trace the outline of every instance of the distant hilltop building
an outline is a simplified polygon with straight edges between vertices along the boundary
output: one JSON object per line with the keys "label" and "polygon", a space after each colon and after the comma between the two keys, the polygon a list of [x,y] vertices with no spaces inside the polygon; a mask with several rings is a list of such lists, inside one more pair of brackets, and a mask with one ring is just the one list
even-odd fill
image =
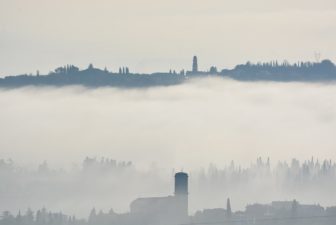
{"label": "distant hilltop building", "polygon": [[173,196],[161,197],[138,198],[131,203],[130,208],[131,209],[130,213],[134,218],[138,218],[138,224],[151,224],[155,225],[166,224],[184,224],[188,222],[188,174],[183,172],[175,173],[175,191]]}
{"label": "distant hilltop building", "polygon": [[192,71],[193,73],[197,73],[198,71],[198,61],[197,56],[194,56],[193,59]]}
{"label": "distant hilltop building", "polygon": [[192,69],[191,71],[187,71],[186,75],[189,76],[193,76],[206,75],[210,75],[214,73],[211,70],[206,72],[207,71],[200,71],[198,65],[198,60],[197,56],[193,56],[192,65]]}

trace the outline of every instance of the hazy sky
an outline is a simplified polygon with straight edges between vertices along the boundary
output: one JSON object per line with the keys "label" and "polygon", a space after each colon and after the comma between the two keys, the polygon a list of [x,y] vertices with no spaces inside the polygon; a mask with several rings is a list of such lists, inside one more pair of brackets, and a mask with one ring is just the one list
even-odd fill
{"label": "hazy sky", "polygon": [[314,52],[321,52],[323,57],[336,61],[336,0],[330,0],[243,0],[172,0],[168,1],[154,0],[98,0],[94,1],[82,0],[0,0],[0,76],[39,71],[47,72],[61,65],[71,63],[84,68],[91,62],[100,67],[106,66],[115,71],[121,65],[128,65],[131,70],[146,72],[158,70],[189,68],[193,54],[200,56],[200,69],[207,69],[213,64],[221,68],[248,61],[264,61],[276,59],[293,61],[302,60],[314,60]]}

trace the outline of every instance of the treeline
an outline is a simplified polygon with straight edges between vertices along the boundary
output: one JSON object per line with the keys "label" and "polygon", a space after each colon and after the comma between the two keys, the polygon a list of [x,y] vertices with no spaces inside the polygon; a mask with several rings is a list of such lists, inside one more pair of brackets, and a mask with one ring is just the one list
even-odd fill
{"label": "treeline", "polygon": [[49,211],[47,211],[45,207],[35,212],[28,208],[25,213],[21,213],[21,211],[20,211],[15,215],[14,216],[11,212],[7,211],[2,212],[0,223],[2,225],[58,225],[66,225],[85,224],[85,220],[77,220],[75,216],[68,216],[64,214],[61,212],[56,213]]}
{"label": "treeline", "polygon": [[114,159],[111,159],[103,157],[100,160],[95,157],[94,158],[86,157],[82,164],[83,173],[84,172],[91,172],[89,171],[98,172],[119,171],[131,168],[133,168],[133,165],[131,161],[118,161]]}
{"label": "treeline", "polygon": [[329,81],[336,81],[336,66],[329,60],[324,60],[316,63],[308,62],[299,62],[291,64],[286,61],[280,63],[277,61],[273,61],[266,63],[258,63],[254,64],[250,62],[242,65],[238,65],[233,69],[224,69],[220,71],[215,66],[211,66],[208,71],[186,71],[183,69],[177,73],[174,69],[167,72],[156,72],[149,74],[141,74],[134,72],[132,74],[127,66],[121,67],[116,72],[110,71],[106,68],[102,69],[96,68],[91,64],[85,69],[81,70],[77,67],[73,65],[67,65],[59,67],[45,75],[41,75],[39,71],[34,74],[25,74],[14,76],[8,76],[4,78],[0,78],[0,87],[17,87],[29,85],[49,85],[53,86],[76,85],[80,85],[92,87],[108,86],[119,87],[139,87],[164,86],[180,84],[193,77],[203,77],[212,76],[229,77],[238,80],[257,81],[261,80],[280,81],[306,81],[310,82]]}
{"label": "treeline", "polygon": [[222,70],[220,74],[224,76],[228,76],[240,80],[261,80],[284,81],[321,81],[336,80],[336,68],[334,64],[329,60],[324,60],[320,62],[299,62],[291,64],[287,61],[284,61],[281,63],[277,61],[273,61],[265,63],[260,62],[255,64],[248,62],[242,65],[238,65],[232,70]]}
{"label": "treeline", "polygon": [[86,69],[82,70],[73,65],[67,65],[56,68],[54,71],[50,71],[47,75],[41,75],[39,71],[34,74],[25,74],[14,76],[7,76],[3,78],[0,78],[0,87],[18,87],[30,85],[41,86],[55,86],[80,85],[90,87],[100,87],[104,86],[121,87],[137,87],[162,86],[174,85],[179,84],[185,81],[185,76],[180,74],[166,72],[166,73],[141,74],[137,73],[131,73],[129,67],[120,67],[118,72],[113,72],[106,69],[103,70],[96,68],[91,64]]}
{"label": "treeline", "polygon": [[116,213],[111,209],[105,213],[100,209],[98,213],[94,207],[86,218],[88,219],[77,219],[74,215],[70,216],[66,215],[61,212],[53,212],[49,211],[45,208],[40,209],[35,212],[29,208],[28,208],[25,213],[18,212],[17,214],[13,214],[9,211],[5,211],[0,214],[0,225],[122,225],[133,225],[138,224],[136,220],[133,219],[130,213],[126,213],[120,214]]}
{"label": "treeline", "polygon": [[300,186],[308,188],[311,186],[320,186],[326,183],[330,185],[336,186],[336,163],[331,160],[325,160],[321,161],[317,159],[312,158],[303,162],[303,163],[296,159],[292,159],[290,163],[286,162],[279,162],[274,166],[272,166],[269,158],[265,160],[258,158],[255,163],[251,164],[250,167],[244,168],[238,165],[233,161],[227,166],[223,168],[219,168],[215,165],[211,164],[207,170],[202,169],[199,175],[200,184],[215,184],[228,186],[237,184],[248,183],[257,179],[262,180],[267,180],[270,182],[274,182],[280,187],[285,187]]}
{"label": "treeline", "polygon": [[[131,161],[119,161],[114,159],[102,157],[101,158],[93,157],[86,157],[83,161],[78,171],[80,171],[84,173],[89,172],[107,172],[109,171],[120,172],[127,169],[133,169],[133,165]],[[0,159],[0,174],[13,173],[26,173],[30,171],[16,165],[12,159]],[[47,161],[42,162],[44,163],[39,164],[36,170],[30,172],[45,173],[64,173],[63,169],[58,170],[49,167]]]}
{"label": "treeline", "polygon": [[[294,224],[299,225],[333,225],[336,221],[336,206],[329,207],[325,208],[317,204],[311,205],[300,204],[297,200],[292,201],[274,202],[270,204],[262,204],[258,203],[247,205],[244,211],[232,212],[229,199],[226,209],[222,208],[206,209],[197,211],[194,215],[189,216],[190,224],[194,223],[207,225],[208,224],[241,224],[246,225],[251,224],[262,225],[269,224],[290,225]],[[52,212],[43,207],[35,212],[29,208],[22,214],[20,210],[17,215],[5,210],[0,216],[0,225],[132,225],[141,224],[154,225],[162,221],[155,221],[155,215],[140,215],[129,213],[115,213],[112,209],[105,213],[101,209],[98,213],[94,207],[86,219],[77,219],[74,215],[70,216],[66,215],[61,212]]]}
{"label": "treeline", "polygon": [[[289,183],[295,184],[306,185],[313,184],[318,185],[320,181],[327,182],[336,183],[336,162],[329,160],[321,160],[312,158],[310,160],[306,160],[301,163],[298,159],[293,159],[289,162],[283,161],[278,161],[275,165],[271,165],[271,161],[269,158],[265,160],[258,158],[256,162],[247,167],[243,167],[237,164],[233,161],[228,165],[220,167],[218,165],[210,164],[208,168],[203,168],[193,172],[194,175],[192,179],[198,179],[201,183],[206,184],[223,183],[227,185],[238,183],[242,183],[259,178],[266,178],[269,180],[274,180],[285,185]],[[85,174],[96,173],[97,175],[107,173],[120,173],[124,171],[132,171],[136,174],[137,173],[135,167],[131,161],[120,161],[108,158],[86,157],[83,161],[80,166],[67,172],[72,174],[77,173],[81,173]],[[50,168],[47,162],[45,161],[39,165],[36,170],[27,170],[14,164],[14,161],[10,159],[0,159],[0,176],[9,175],[15,177],[16,174],[39,173],[42,174],[48,173],[65,175],[67,171],[60,169],[56,169]]]}

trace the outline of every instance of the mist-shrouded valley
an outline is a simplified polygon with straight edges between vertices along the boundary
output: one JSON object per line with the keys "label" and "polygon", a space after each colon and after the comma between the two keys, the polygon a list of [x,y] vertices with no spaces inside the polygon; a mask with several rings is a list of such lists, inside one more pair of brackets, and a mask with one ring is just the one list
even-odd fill
{"label": "mist-shrouded valley", "polygon": [[115,88],[89,88],[78,86],[56,87],[26,87],[0,90],[0,131],[1,135],[0,186],[1,211],[9,210],[14,213],[23,212],[28,208],[35,210],[45,207],[51,210],[86,219],[93,208],[107,212],[112,208],[117,213],[129,212],[132,200],[141,197],[174,195],[174,173],[185,170],[189,175],[189,214],[208,208],[226,208],[227,198],[231,199],[231,206],[234,211],[244,210],[248,204],[260,203],[265,204],[275,201],[296,201],[309,204],[320,204],[326,207],[335,205],[334,191],[336,186],[335,141],[336,121],[336,91],[334,83],[276,82],[242,82],[229,79],[210,77],[190,80],[182,84],[167,87],[135,88],[131,89]]}
{"label": "mist-shrouded valley", "polygon": [[[33,169],[16,166],[14,162],[2,159],[0,163],[2,211],[9,210],[15,212],[19,210],[23,212],[29,208],[35,210],[46,207],[50,210],[57,212],[61,211],[69,215],[75,215],[80,218],[86,218],[93,207],[94,208],[107,212],[111,209],[120,213],[129,211],[129,204],[138,197],[173,195],[173,181],[174,170],[163,169],[153,165],[145,170],[137,169],[135,165],[130,162],[120,161],[104,158],[93,158],[87,157],[77,166],[69,170],[50,168],[45,161]],[[325,206],[332,206],[334,202],[333,195],[336,185],[335,179],[336,175],[336,164],[328,160],[322,161],[313,158],[303,162],[293,159],[289,162],[279,162],[273,167],[269,160],[258,159],[246,167],[235,165],[233,161],[229,164],[224,164],[220,167],[213,164],[203,168],[194,169],[189,171],[190,179],[190,197],[189,209],[192,214],[204,208],[221,208],[226,207],[226,199],[231,198],[233,210],[243,210],[247,204],[257,203],[267,203],[276,200],[291,200],[296,199],[304,203],[319,203]]]}
{"label": "mist-shrouded valley", "polygon": [[171,0],[167,1],[149,0],[59,0],[55,1],[35,0],[0,0],[0,225],[336,225],[336,44],[336,0],[210,0]]}

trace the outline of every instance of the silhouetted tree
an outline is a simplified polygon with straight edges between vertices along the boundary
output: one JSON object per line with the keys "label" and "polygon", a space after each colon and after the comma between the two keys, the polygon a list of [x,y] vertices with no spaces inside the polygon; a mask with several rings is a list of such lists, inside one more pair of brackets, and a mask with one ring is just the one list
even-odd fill
{"label": "silhouetted tree", "polygon": [[232,215],[232,211],[231,207],[230,198],[228,198],[227,201],[227,218],[230,219],[231,219]]}
{"label": "silhouetted tree", "polygon": [[93,208],[90,213],[88,223],[91,224],[95,224],[96,220],[96,216],[97,217],[95,208]]}
{"label": "silhouetted tree", "polygon": [[291,216],[295,218],[296,217],[298,216],[298,206],[299,206],[298,202],[294,199],[292,203],[291,210]]}
{"label": "silhouetted tree", "polygon": [[30,225],[32,225],[34,222],[34,214],[33,212],[29,207],[26,212],[24,218],[25,216],[25,224]]}
{"label": "silhouetted tree", "polygon": [[22,224],[22,217],[20,209],[16,217],[16,224]]}
{"label": "silhouetted tree", "polygon": [[217,74],[218,72],[216,67],[214,66],[211,67],[209,72],[211,73],[209,74]]}

